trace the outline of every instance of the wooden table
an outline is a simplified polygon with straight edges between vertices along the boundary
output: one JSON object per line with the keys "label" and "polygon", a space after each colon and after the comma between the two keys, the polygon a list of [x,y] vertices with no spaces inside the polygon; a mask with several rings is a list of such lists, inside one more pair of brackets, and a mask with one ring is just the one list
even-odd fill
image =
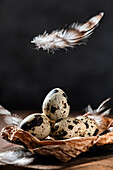
{"label": "wooden table", "polygon": [[[53,169],[78,170],[109,170],[113,169],[113,146],[108,146],[104,147],[92,148],[88,151],[89,152],[83,153],[76,158],[72,160],[67,163],[63,163],[53,157],[48,157],[40,156],[35,160],[33,164],[29,165],[22,167],[24,166],[6,165],[0,164],[0,169],[7,170],[13,170],[13,169],[17,170],[40,169]],[[23,148],[17,145],[11,144],[5,141],[0,137],[0,151],[7,150],[13,150],[11,149],[18,150],[20,147],[20,149]],[[25,112],[22,114],[24,117],[28,114],[33,112],[28,111],[30,112]],[[3,126],[4,128],[4,124],[1,123],[0,126],[0,131]],[[19,113],[21,114],[20,111]]]}

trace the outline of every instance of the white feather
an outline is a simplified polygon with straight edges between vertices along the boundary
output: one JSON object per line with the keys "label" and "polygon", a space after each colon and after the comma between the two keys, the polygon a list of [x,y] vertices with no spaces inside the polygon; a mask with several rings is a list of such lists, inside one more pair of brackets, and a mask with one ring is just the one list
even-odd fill
{"label": "white feather", "polygon": [[10,112],[6,109],[0,105],[0,114],[1,118],[0,121],[4,121],[5,124],[10,125],[19,125],[22,120],[17,114],[11,114],[11,112]]}
{"label": "white feather", "polygon": [[21,123],[22,119],[21,118],[14,115],[10,115],[12,116],[4,116],[4,120],[7,125],[17,125],[17,126]]}
{"label": "white feather", "polygon": [[105,109],[105,106],[104,105],[111,99],[109,98],[107,99],[100,104],[100,105],[96,110],[96,112],[99,112]]}
{"label": "white feather", "polygon": [[35,158],[32,154],[31,152],[27,151],[24,150],[20,148],[19,150],[15,150],[14,152],[14,150],[6,151],[7,152],[3,151],[5,152],[0,152],[0,163],[5,164],[3,163],[9,164],[20,165],[24,166],[29,164],[32,163]]}
{"label": "white feather", "polygon": [[3,115],[11,115],[11,112],[10,112],[4,108],[4,107],[0,105],[0,114]]}
{"label": "white feather", "polygon": [[108,130],[111,132],[112,130],[113,132],[113,127],[110,127]]}
{"label": "white feather", "polygon": [[36,49],[38,49],[42,48],[44,50],[55,50],[59,48],[64,49],[67,47],[74,47],[76,45],[84,44],[84,40],[90,36],[93,32],[94,29],[98,26],[99,22],[103,16],[104,13],[103,12],[91,18],[89,21],[84,24],[73,23],[68,29],[57,30],[53,31],[49,34],[45,31],[43,35],[39,35],[32,39],[31,43],[35,43],[36,47]]}
{"label": "white feather", "polygon": [[98,124],[99,125],[101,125],[102,121],[103,123],[102,117],[107,116],[108,116],[111,110],[112,109],[108,109],[106,110],[105,104],[111,99],[109,98],[107,99],[101,103],[97,109],[95,110],[92,109],[90,105],[88,105],[87,109],[86,107],[86,111],[87,113],[85,115],[95,120]]}

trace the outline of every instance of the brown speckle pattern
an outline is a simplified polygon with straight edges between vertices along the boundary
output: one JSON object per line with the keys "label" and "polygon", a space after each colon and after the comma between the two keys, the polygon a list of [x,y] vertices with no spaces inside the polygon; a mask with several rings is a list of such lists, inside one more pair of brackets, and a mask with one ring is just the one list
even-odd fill
{"label": "brown speckle pattern", "polygon": [[[68,118],[64,118],[54,124],[54,126],[53,126],[51,135],[56,139],[64,139],[71,138],[79,136],[84,136],[85,130],[86,132],[86,127],[84,123],[81,121],[74,118],[66,117]],[[76,123],[76,124],[74,123],[75,121]]]}
{"label": "brown speckle pattern", "polygon": [[67,97],[67,96],[64,91],[59,88],[56,88],[54,89],[48,93],[49,94],[45,97],[42,108],[44,114],[48,116],[51,120],[55,120],[55,121],[61,118],[67,117],[69,115],[70,107],[67,100],[68,100]]}
{"label": "brown speckle pattern", "polygon": [[32,114],[28,116],[21,122],[20,127],[22,129],[29,132],[31,134],[39,139],[43,139],[47,137],[50,133],[51,128],[50,127],[50,122],[46,115],[38,113],[34,113],[36,114]]}
{"label": "brown speckle pattern", "polygon": [[96,136],[99,130],[98,127],[98,125],[94,119],[84,116],[78,116],[77,119],[81,120],[85,125],[86,127],[86,131],[84,135],[85,137],[92,136]]}

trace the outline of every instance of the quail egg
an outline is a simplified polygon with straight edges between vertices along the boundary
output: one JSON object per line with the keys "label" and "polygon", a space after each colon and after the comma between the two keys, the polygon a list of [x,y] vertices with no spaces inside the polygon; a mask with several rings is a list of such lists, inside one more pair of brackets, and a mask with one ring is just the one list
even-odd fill
{"label": "quail egg", "polygon": [[86,127],[86,131],[84,135],[84,137],[92,136],[96,136],[99,131],[98,125],[96,121],[94,119],[84,116],[77,116],[79,117],[75,117],[80,120],[84,123]]}
{"label": "quail egg", "polygon": [[42,113],[43,114],[39,113],[35,113],[33,114],[32,114],[28,116],[20,123],[19,127],[24,130],[27,131],[34,136],[39,139],[43,139],[47,137],[50,133],[51,129],[50,124],[50,122],[47,116]]}
{"label": "quail egg", "polygon": [[67,117],[69,115],[70,107],[68,103],[67,95],[66,95],[64,91],[59,88],[54,88],[56,89],[51,90],[47,95],[44,100],[42,108],[44,114],[47,115],[50,120],[54,120],[55,121],[62,118]]}
{"label": "quail egg", "polygon": [[51,133],[52,137],[54,137],[56,139],[63,139],[76,137],[80,137],[84,136],[86,130],[86,126],[85,125],[81,120],[74,118],[67,117],[69,118],[64,118],[57,121],[56,122],[52,128],[51,132],[53,133]]}

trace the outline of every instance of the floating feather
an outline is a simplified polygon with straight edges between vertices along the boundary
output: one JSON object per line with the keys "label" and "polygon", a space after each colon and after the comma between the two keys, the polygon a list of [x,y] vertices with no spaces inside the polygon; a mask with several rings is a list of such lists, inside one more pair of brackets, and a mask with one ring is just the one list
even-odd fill
{"label": "floating feather", "polygon": [[74,47],[75,45],[79,45],[84,43],[84,39],[85,40],[93,33],[94,29],[98,26],[99,22],[103,16],[104,14],[102,11],[101,13],[93,17],[87,22],[84,24],[80,24],[74,23],[67,29],[57,30],[53,31],[49,34],[45,31],[43,35],[39,35],[35,37],[31,43],[35,43],[37,49],[39,50],[41,48],[44,50],[51,51],[49,50],[53,51],[60,48],[63,49],[64,49],[68,47]]}

